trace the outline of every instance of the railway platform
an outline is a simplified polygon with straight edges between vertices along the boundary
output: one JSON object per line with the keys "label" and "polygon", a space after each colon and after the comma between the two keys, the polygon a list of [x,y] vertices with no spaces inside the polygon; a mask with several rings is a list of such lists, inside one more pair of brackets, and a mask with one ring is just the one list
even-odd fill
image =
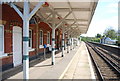
{"label": "railway platform", "polygon": [[[95,79],[95,75],[94,74],[93,69],[89,55],[86,47],[84,42],[81,42],[80,46],[76,46],[76,48],[74,48],[74,49],[69,52],[71,53],[67,53],[67,51],[65,51],[65,57],[61,57],[61,54],[56,54],[55,59],[56,59],[56,63],[55,65],[51,65],[51,58],[47,59],[44,61],[35,65],[34,66],[29,68],[29,74],[30,74],[29,78],[32,79]],[[16,74],[17,75],[12,76],[6,80],[15,79],[22,79],[23,77],[23,72],[20,72]]]}

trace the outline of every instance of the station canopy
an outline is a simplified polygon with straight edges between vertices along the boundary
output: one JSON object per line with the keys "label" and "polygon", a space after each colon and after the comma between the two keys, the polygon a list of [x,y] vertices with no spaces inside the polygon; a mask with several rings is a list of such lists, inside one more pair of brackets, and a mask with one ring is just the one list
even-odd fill
{"label": "station canopy", "polygon": [[[81,34],[85,34],[88,30],[90,24],[96,8],[98,1],[99,0],[46,0],[43,6],[37,11],[36,15],[41,19],[52,27],[52,23],[54,22],[57,27],[67,32],[72,33],[70,32],[74,33],[73,36],[79,36]],[[1,3],[4,4],[9,4],[10,2],[14,3],[17,7],[21,9],[23,8],[23,4],[24,0],[1,0]],[[45,1],[43,0],[29,0],[30,4],[30,10],[31,10],[40,2]],[[53,19],[53,14],[56,14],[55,19]]]}

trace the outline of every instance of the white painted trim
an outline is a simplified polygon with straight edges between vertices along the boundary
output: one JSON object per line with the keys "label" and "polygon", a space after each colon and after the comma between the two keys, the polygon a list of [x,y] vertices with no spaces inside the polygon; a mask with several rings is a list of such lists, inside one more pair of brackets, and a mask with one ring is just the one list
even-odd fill
{"label": "white painted trim", "polygon": [[35,51],[35,48],[31,48],[33,49],[29,49],[29,52]]}
{"label": "white painted trim", "polygon": [[71,10],[61,21],[58,25],[57,23],[57,26],[54,28],[58,28],[63,22],[64,20],[65,22],[65,20],[72,12]]}
{"label": "white painted trim", "polygon": [[44,48],[44,46],[43,45],[39,45],[39,48]]}
{"label": "white painted trim", "polygon": [[4,54],[0,56],[0,58],[2,58],[8,56],[8,54],[6,53],[2,53]]}
{"label": "white painted trim", "polygon": [[49,44],[47,44],[47,47],[51,47],[51,45]]}
{"label": "white painted trim", "polygon": [[3,53],[4,55],[4,25],[2,25],[0,23],[0,27],[1,25],[3,27]]}
{"label": "white painted trim", "polygon": [[17,6],[12,3],[10,3],[10,7],[11,5],[14,9],[19,15],[23,20],[23,15],[20,10],[16,7]]}
{"label": "white painted trim", "polygon": [[[51,32],[47,31],[47,45],[51,44],[50,43],[50,33]],[[48,40],[49,38],[49,42],[48,44]],[[49,37],[48,35],[49,32]]]}
{"label": "white painted trim", "polygon": [[35,7],[29,14],[29,21],[32,17],[39,9],[45,2],[47,0],[41,0]]}

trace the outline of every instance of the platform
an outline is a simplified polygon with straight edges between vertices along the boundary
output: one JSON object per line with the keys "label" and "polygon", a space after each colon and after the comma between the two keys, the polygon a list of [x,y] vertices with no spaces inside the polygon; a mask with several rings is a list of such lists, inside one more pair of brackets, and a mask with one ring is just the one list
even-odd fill
{"label": "platform", "polygon": [[74,57],[73,60],[68,69],[61,78],[64,79],[95,79],[95,75],[93,69],[90,57],[87,49],[85,45],[86,44],[82,42],[80,47]]}
{"label": "platform", "polygon": [[[50,59],[46,59],[46,60],[38,64],[33,66],[34,67],[29,68],[30,72],[30,79],[95,79],[95,78],[92,65],[91,62],[87,49],[84,42],[82,42],[80,46],[78,46],[74,49],[69,52],[71,53],[67,53],[65,50],[65,57],[61,57],[61,52],[60,54],[56,54],[55,59],[56,59],[56,63],[55,65],[51,65],[51,57]],[[23,72],[20,72],[15,75],[7,79],[22,79],[23,77]]]}

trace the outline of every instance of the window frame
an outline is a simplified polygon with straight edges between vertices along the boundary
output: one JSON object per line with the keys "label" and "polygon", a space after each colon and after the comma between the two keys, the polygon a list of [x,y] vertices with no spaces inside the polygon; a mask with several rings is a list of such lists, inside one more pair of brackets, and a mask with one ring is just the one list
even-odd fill
{"label": "window frame", "polygon": [[[43,31],[44,30],[40,30],[39,35],[40,33],[39,40],[40,44],[38,45],[43,46]],[[41,34],[42,31],[42,36]],[[40,40],[42,39],[42,41]],[[42,42],[42,44],[40,43]],[[41,37],[42,37],[42,38],[41,38]]]}
{"label": "window frame", "polygon": [[1,52],[5,53],[4,52],[4,25],[1,25],[0,23],[0,25],[3,29],[3,50]]}
{"label": "window frame", "polygon": [[50,45],[50,32],[48,30],[47,35],[47,44]]}

